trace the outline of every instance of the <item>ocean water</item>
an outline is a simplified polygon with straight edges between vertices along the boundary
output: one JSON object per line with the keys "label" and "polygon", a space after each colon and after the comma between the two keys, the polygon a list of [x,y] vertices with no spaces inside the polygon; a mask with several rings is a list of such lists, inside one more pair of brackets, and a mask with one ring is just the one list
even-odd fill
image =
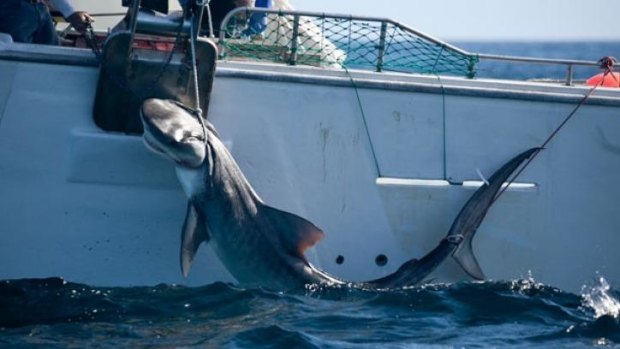
{"label": "ocean water", "polygon": [[0,281],[0,347],[85,348],[399,348],[564,348],[620,347],[619,292],[609,287],[603,278],[579,295],[540,284],[531,279],[502,282],[439,284],[387,291],[368,291],[343,287],[311,287],[296,292],[280,293],[257,289],[245,289],[222,283],[193,288],[171,285],[125,288],[100,288],[68,282],[59,278],[32,280]]}
{"label": "ocean water", "polygon": [[[458,47],[473,53],[478,53],[513,56],[576,60],[597,61],[606,56],[611,56],[620,59],[620,42],[606,41],[573,42],[569,41],[557,42],[543,42],[457,42],[453,44]],[[568,69],[563,65],[527,63],[509,63],[493,60],[481,60],[477,66],[476,78],[502,78],[526,80],[531,79],[548,79],[565,81]],[[602,71],[596,67],[582,66],[575,66],[573,75],[576,80],[584,80]],[[620,71],[620,66],[616,66],[616,71]]]}
{"label": "ocean water", "polygon": [[[620,348],[620,280],[605,280],[605,275],[592,275],[592,280],[584,280],[584,290],[574,293],[536,282],[535,275],[529,279],[448,284],[430,284],[405,289],[378,291],[314,286],[294,292],[282,293],[259,289],[244,289],[234,285],[218,283],[196,287],[172,285],[155,285],[148,287],[105,288],[80,284],[58,278],[10,280],[0,281],[0,348],[315,348]],[[456,45],[471,51],[498,54],[596,60],[607,55],[620,57],[620,42],[584,43],[464,43]],[[478,76],[517,78],[564,77],[564,68],[536,65],[510,66],[494,63],[480,68]],[[576,72],[578,78],[585,78],[598,72],[590,70]]]}

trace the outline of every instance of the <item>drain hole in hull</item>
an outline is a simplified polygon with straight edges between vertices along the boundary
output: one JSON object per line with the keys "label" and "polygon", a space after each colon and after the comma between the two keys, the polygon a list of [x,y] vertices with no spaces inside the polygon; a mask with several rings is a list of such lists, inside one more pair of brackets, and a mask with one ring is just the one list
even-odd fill
{"label": "drain hole in hull", "polygon": [[382,254],[379,254],[375,259],[375,261],[376,265],[381,267],[386,265],[388,263],[388,259],[386,255]]}
{"label": "drain hole in hull", "polygon": [[340,265],[344,263],[344,257],[342,255],[338,255],[335,261],[336,263],[336,264]]}

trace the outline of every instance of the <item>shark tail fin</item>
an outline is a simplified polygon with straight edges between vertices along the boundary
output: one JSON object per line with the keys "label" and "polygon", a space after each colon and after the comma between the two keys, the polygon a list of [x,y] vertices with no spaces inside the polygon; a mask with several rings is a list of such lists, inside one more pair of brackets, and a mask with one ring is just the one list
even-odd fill
{"label": "shark tail fin", "polygon": [[485,279],[485,276],[473,252],[472,246],[473,233],[467,241],[463,241],[461,247],[454,252],[453,257],[461,267],[468,275],[474,279],[479,280]]}
{"label": "shark tail fin", "polygon": [[[395,272],[379,279],[366,282],[364,284],[379,288],[396,288],[415,285],[421,282],[441,264],[447,258],[452,255],[466,272],[475,279],[483,279],[484,275],[480,268],[471,248],[471,241],[474,234],[471,234],[466,242],[462,235],[455,235],[449,236],[441,241],[435,248],[419,259],[412,259],[406,262]],[[462,247],[460,251],[455,250]]]}
{"label": "shark tail fin", "polygon": [[397,271],[382,278],[362,283],[364,285],[376,288],[395,288],[414,285],[422,281],[432,272],[447,258],[452,255],[465,272],[475,279],[483,279],[484,275],[473,253],[472,246],[472,240],[488,209],[495,199],[498,191],[511,174],[520,166],[522,162],[533,155],[540,148],[532,148],[516,156],[495,172],[488,182],[476,191],[463,207],[455,219],[446,237],[432,250],[418,260],[412,259],[404,263]]}
{"label": "shark tail fin", "polygon": [[475,279],[481,280],[485,278],[472,249],[472,241],[475,233],[496,197],[497,193],[512,174],[524,161],[534,155],[541,148],[531,148],[519,154],[513,158],[494,173],[487,183],[477,190],[462,209],[453,224],[448,234],[447,239],[451,239],[459,238],[463,240],[453,254],[453,257],[466,273]]}

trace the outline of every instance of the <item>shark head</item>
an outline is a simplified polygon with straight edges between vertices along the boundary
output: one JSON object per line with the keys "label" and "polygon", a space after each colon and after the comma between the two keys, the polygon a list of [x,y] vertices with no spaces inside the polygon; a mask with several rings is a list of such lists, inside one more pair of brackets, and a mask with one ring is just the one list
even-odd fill
{"label": "shark head", "polygon": [[143,139],[146,146],[154,152],[172,160],[180,167],[191,168],[199,168],[205,160],[206,154],[206,131],[199,119],[180,104],[172,100],[148,99],[143,102],[140,112],[144,130]]}

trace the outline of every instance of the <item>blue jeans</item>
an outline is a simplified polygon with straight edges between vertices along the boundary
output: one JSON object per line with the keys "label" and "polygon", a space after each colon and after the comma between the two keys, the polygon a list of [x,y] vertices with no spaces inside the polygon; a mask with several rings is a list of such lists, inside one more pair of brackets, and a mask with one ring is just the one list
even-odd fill
{"label": "blue jeans", "polygon": [[59,40],[49,10],[43,2],[33,2],[26,0],[0,0],[0,32],[6,33],[10,34],[15,42],[59,45]]}

